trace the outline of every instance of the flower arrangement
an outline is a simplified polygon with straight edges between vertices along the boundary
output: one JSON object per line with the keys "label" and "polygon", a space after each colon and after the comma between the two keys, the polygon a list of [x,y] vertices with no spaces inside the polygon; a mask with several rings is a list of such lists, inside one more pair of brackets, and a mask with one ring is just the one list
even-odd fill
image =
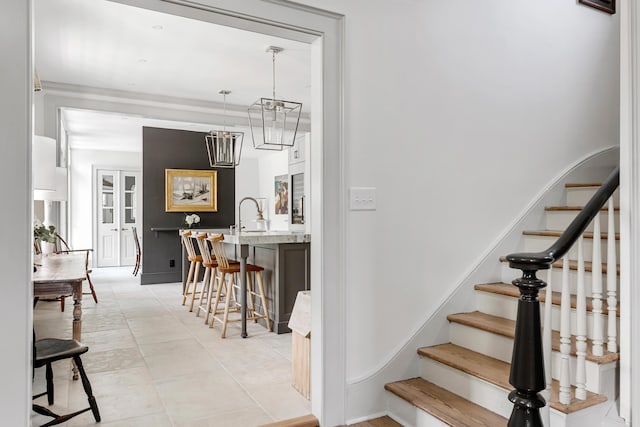
{"label": "flower arrangement", "polygon": [[184,223],[190,228],[195,224],[199,223],[200,222],[200,218],[199,215],[195,214],[189,214],[185,216],[185,218]]}
{"label": "flower arrangement", "polygon": [[46,242],[51,243],[56,243],[56,234],[55,236],[56,231],[55,226],[51,225],[47,227],[38,220],[34,220],[34,239],[38,241]]}

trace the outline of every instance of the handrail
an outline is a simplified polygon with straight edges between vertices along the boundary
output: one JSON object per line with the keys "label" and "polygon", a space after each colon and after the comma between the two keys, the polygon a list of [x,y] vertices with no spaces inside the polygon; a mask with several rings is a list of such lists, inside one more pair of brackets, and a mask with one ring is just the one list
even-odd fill
{"label": "handrail", "polygon": [[619,185],[619,167],[617,167],[608,177],[603,184],[592,197],[582,210],[574,219],[567,228],[555,242],[545,251],[532,253],[519,253],[511,254],[506,257],[510,264],[510,267],[520,269],[548,269],[551,264],[564,256],[595,217],[607,201],[615,191]]}
{"label": "handrail", "polygon": [[540,392],[546,387],[541,331],[540,307],[538,297],[539,290],[545,288],[548,284],[535,276],[539,270],[548,270],[552,263],[564,256],[583,233],[615,191],[619,184],[619,168],[616,168],[558,239],[546,250],[541,252],[509,254],[507,258],[511,267],[522,270],[522,277],[516,279],[512,282],[520,291],[509,382],[515,388],[508,396],[514,407],[507,426],[512,427],[526,426],[531,427],[544,427],[539,410],[547,404]]}

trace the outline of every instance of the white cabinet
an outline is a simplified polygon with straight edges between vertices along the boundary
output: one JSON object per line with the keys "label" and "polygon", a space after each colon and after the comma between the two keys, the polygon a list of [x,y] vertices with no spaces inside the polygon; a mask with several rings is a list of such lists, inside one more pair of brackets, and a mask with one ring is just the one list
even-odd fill
{"label": "white cabinet", "polygon": [[297,136],[294,146],[289,149],[289,183],[290,187],[289,208],[289,229],[293,231],[309,231],[309,205],[310,175],[309,171],[310,163],[309,155],[310,133],[304,133]]}
{"label": "white cabinet", "polygon": [[297,135],[293,146],[289,148],[289,165],[300,163],[305,161],[305,153],[306,137],[307,133],[303,133]]}

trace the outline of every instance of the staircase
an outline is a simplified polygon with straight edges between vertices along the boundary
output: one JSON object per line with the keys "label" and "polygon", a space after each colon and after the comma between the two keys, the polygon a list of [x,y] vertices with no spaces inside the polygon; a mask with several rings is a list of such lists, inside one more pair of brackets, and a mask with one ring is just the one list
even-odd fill
{"label": "staircase", "polygon": [[[551,349],[545,356],[547,390],[540,391],[549,405],[542,412],[543,425],[556,427],[599,426],[616,399],[619,314],[617,299],[619,236],[608,227],[618,224],[617,191],[596,218],[601,226],[589,225],[580,240],[581,249],[572,248],[564,259],[555,261],[548,272],[541,270],[537,277],[551,285],[539,292],[541,323],[552,325],[542,335],[544,350]],[[449,343],[416,349],[420,358],[420,377],[385,384],[389,399],[389,415],[407,426],[506,426],[514,407],[508,397],[515,387],[509,383],[520,294],[520,289],[509,283],[500,282],[475,285],[476,312],[449,314]],[[600,187],[599,183],[581,184],[565,184],[566,206],[545,208],[546,229],[523,232],[524,252],[539,252],[551,247]],[[522,274],[510,267],[506,258],[502,258],[504,282],[510,282]],[[609,221],[611,214],[616,220]]]}

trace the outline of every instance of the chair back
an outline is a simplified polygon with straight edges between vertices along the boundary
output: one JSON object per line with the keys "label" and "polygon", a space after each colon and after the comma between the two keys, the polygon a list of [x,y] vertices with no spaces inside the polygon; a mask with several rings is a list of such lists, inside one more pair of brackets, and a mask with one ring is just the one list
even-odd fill
{"label": "chair back", "polygon": [[197,256],[195,248],[193,242],[192,237],[191,239],[192,234],[190,230],[184,230],[181,235],[182,242],[187,252],[188,257],[190,261],[195,261]]}
{"label": "chair back", "polygon": [[211,252],[207,238],[208,237],[207,233],[198,233],[196,237],[199,250],[203,260],[203,263],[211,265],[214,261],[212,257]]}
{"label": "chair back", "polygon": [[70,247],[64,239],[56,232],[55,235],[55,252],[57,253],[68,252],[72,251]]}
{"label": "chair back", "polygon": [[223,234],[210,234],[208,237],[208,241],[210,241],[214,253],[219,267],[223,269],[229,269],[229,261],[226,255],[223,244],[224,238]]}
{"label": "chair back", "polygon": [[141,253],[141,249],[137,231],[137,228],[132,226],[131,229],[133,234],[136,253],[139,256]]}

